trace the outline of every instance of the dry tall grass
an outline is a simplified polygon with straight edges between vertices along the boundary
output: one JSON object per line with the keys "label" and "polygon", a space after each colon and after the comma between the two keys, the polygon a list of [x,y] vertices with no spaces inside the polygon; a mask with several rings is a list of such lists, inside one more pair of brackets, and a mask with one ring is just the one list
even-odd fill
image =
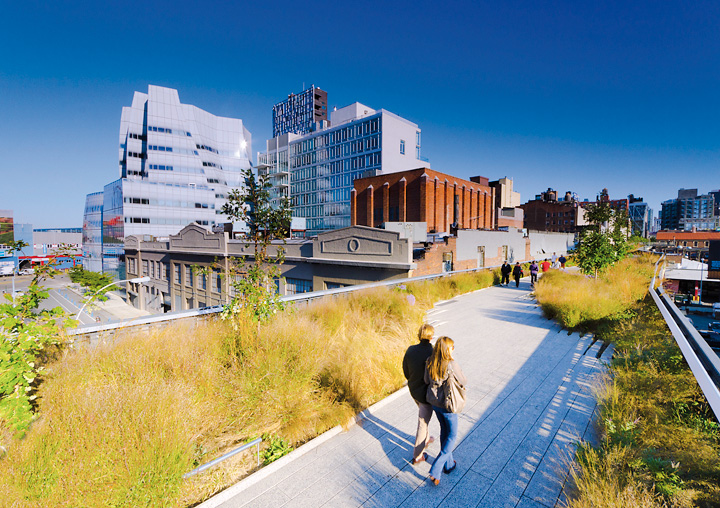
{"label": "dry tall grass", "polygon": [[619,317],[634,303],[641,299],[647,291],[654,267],[648,255],[625,259],[611,267],[603,278],[594,279],[577,274],[554,270],[543,275],[536,285],[535,293],[544,313],[549,317],[555,319],[568,329],[594,329],[601,320]]}
{"label": "dry tall grass", "polygon": [[600,410],[599,426],[603,437],[601,446],[595,449],[587,445],[580,446],[576,455],[579,468],[574,475],[576,492],[569,502],[570,508],[653,507],[720,507],[720,429],[697,383],[652,299],[646,294],[653,269],[653,258],[629,259],[613,267],[605,279],[598,281],[556,272],[545,276],[538,286],[538,296],[545,310],[559,319],[566,327],[577,327],[598,331],[604,339],[614,342],[616,353],[607,378],[598,395]]}
{"label": "dry tall grass", "polygon": [[[40,417],[23,441],[12,441],[8,434],[2,439],[9,452],[0,462],[0,506],[27,507],[82,506],[184,506],[195,504],[237,480],[254,467],[251,459],[240,457],[184,482],[181,474],[264,432],[278,435],[297,445],[336,425],[347,423],[354,414],[402,386],[401,358],[408,345],[416,341],[416,332],[426,311],[435,301],[496,283],[497,274],[482,272],[411,285],[404,290],[380,288],[283,312],[259,328],[253,325],[235,331],[223,322],[212,320],[194,327],[176,326],[155,332],[133,334],[94,348],[69,350],[51,367],[40,389]],[[408,294],[416,296],[412,306]]]}

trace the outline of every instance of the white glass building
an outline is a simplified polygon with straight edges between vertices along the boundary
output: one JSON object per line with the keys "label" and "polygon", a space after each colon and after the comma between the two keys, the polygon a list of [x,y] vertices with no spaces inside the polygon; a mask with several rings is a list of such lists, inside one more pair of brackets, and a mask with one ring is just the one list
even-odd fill
{"label": "white glass building", "polygon": [[[119,143],[119,179],[105,186],[103,193],[102,226],[102,270],[112,272],[119,278],[124,278],[124,237],[131,235],[165,237],[178,232],[189,223],[195,222],[209,227],[226,219],[220,212],[230,189],[243,185],[241,172],[250,167],[251,136],[241,119],[218,117],[194,106],[180,103],[177,90],[150,85],[147,93],[135,92],[131,106],[122,109]],[[85,223],[93,223],[86,215]],[[88,231],[87,238],[94,236]]]}
{"label": "white glass building", "polygon": [[315,123],[315,131],[305,135],[288,133],[266,141],[266,152],[258,153],[258,171],[267,175],[273,187],[272,196],[276,201],[284,197],[290,199],[294,217],[306,218],[307,235],[312,236],[324,231],[350,226],[350,194],[355,179],[385,173],[390,173],[430,166],[428,160],[421,156],[421,131],[416,124],[385,110],[375,110],[359,103],[355,103],[331,113],[329,126],[324,122]]}

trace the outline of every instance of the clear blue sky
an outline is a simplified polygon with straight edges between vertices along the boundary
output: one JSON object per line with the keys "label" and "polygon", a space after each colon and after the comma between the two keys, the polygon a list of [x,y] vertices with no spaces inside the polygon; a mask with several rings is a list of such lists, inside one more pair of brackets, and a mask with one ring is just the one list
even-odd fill
{"label": "clear blue sky", "polygon": [[512,177],[524,202],[549,187],[592,199],[605,186],[613,198],[642,195],[657,212],[660,201],[675,197],[680,186],[707,192],[720,186],[720,4],[716,2],[496,2],[197,2],[139,2],[4,2],[0,23],[0,209],[14,209],[17,220],[39,227],[81,227],[85,194],[99,190],[118,175],[118,139],[121,108],[130,105],[134,91],[147,91],[148,83],[179,89],[180,100],[219,115],[242,118],[253,136],[253,153],[262,150],[271,130],[271,105],[313,83],[328,91],[329,106],[343,106],[355,101],[394,112],[419,124],[423,131],[423,155],[430,158],[433,169],[459,176]]}

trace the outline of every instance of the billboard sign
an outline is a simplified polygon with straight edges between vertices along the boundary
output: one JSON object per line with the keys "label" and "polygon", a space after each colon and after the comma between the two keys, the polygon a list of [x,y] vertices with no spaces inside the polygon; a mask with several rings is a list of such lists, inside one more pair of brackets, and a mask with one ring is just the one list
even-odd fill
{"label": "billboard sign", "polygon": [[720,279],[720,241],[714,240],[709,242],[708,276],[708,278],[713,279]]}
{"label": "billboard sign", "polygon": [[15,266],[15,262],[13,261],[0,261],[0,275],[12,275],[14,271]]}

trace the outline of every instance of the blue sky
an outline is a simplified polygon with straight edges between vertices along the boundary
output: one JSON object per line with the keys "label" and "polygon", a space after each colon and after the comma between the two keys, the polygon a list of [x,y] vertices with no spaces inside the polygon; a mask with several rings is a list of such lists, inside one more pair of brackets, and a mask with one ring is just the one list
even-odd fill
{"label": "blue sky", "polygon": [[130,105],[134,91],[146,91],[149,83],[178,89],[181,101],[220,115],[242,118],[253,136],[253,153],[262,150],[271,130],[271,105],[313,83],[327,91],[329,106],[343,106],[355,101],[394,112],[419,124],[423,132],[423,152],[436,170],[459,176],[512,177],[524,202],[549,187],[592,199],[605,186],[613,198],[642,195],[656,211],[661,201],[675,197],[680,187],[709,191],[720,187],[720,4],[713,2],[313,2],[174,2],[17,2],[4,4],[0,27],[0,209],[14,209],[17,220],[41,227],[81,227],[85,195],[116,178],[120,108]]}

